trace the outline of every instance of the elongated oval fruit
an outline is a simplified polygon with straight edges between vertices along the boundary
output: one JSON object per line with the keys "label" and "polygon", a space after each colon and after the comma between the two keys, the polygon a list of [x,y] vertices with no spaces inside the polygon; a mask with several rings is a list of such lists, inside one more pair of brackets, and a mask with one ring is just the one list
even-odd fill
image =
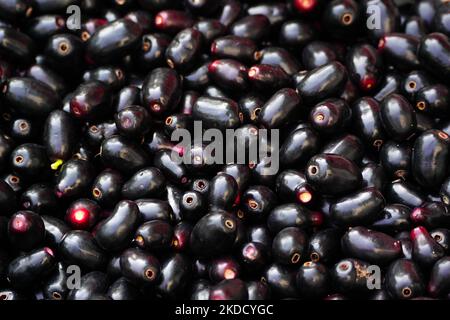
{"label": "elongated oval fruit", "polygon": [[78,265],[89,270],[97,270],[103,268],[107,260],[105,253],[96,243],[91,233],[83,230],[72,230],[66,233],[59,246],[58,251],[61,255],[64,261],[68,264],[73,264]]}
{"label": "elongated oval fruit", "polygon": [[344,131],[348,125],[351,119],[351,110],[345,101],[341,99],[327,99],[315,105],[311,110],[309,116],[309,120],[312,126],[318,131],[322,133],[328,134],[332,134]]}
{"label": "elongated oval fruit", "polygon": [[434,189],[439,188],[446,178],[448,171],[446,164],[449,160],[450,152],[450,139],[448,135],[442,131],[436,130],[428,130],[418,137],[415,141],[412,156],[412,172],[415,179],[421,186]]}
{"label": "elongated oval fruit", "polygon": [[51,111],[59,106],[60,100],[57,93],[44,83],[32,78],[18,77],[16,78],[11,78],[2,85],[2,93],[4,102],[10,106],[15,111],[25,116],[45,118]]}
{"label": "elongated oval fruit", "polygon": [[138,45],[142,32],[141,26],[130,19],[119,19],[98,29],[89,40],[87,44],[87,53],[89,58],[99,63],[107,63],[122,57],[129,53]]}
{"label": "elongated oval fruit", "polygon": [[[33,61],[35,53],[35,46],[32,39],[26,34],[16,30],[15,28],[9,27],[0,27],[0,53],[6,57],[12,60],[22,64],[29,64]],[[0,11],[4,11],[1,8]]]}
{"label": "elongated oval fruit", "polygon": [[172,110],[179,102],[181,98],[181,79],[177,72],[168,68],[157,68],[152,71],[143,82],[142,91],[142,96],[143,106],[149,109],[150,113],[156,116],[161,116],[166,114]]}
{"label": "elongated oval fruit", "polygon": [[409,102],[402,96],[398,94],[391,94],[382,101],[381,108],[381,117],[384,127],[391,138],[397,141],[403,141],[410,137],[414,132],[416,128],[416,118],[414,110]]}
{"label": "elongated oval fruit", "polygon": [[132,173],[139,169],[144,167],[148,162],[148,156],[141,147],[141,146],[121,136],[113,136],[104,140],[101,147],[101,158],[104,163],[124,173]]}
{"label": "elongated oval fruit", "polygon": [[381,217],[381,212],[385,204],[385,200],[382,194],[376,189],[372,188],[368,188],[347,196],[338,200],[338,201],[331,205],[330,210],[331,215],[334,222],[335,223],[341,226],[346,226],[369,225]]}
{"label": "elongated oval fruit", "polygon": [[427,289],[430,294],[434,297],[438,297],[448,293],[450,289],[450,257],[447,256],[442,258],[435,263],[431,271],[430,278]]}
{"label": "elongated oval fruit", "polygon": [[99,246],[109,252],[114,252],[125,248],[130,242],[136,229],[140,219],[140,213],[138,207],[133,201],[123,200],[118,203],[109,217],[98,224],[94,232],[94,237]]}
{"label": "elongated oval fruit", "polygon": [[408,144],[404,143],[399,144],[391,140],[384,144],[380,151],[380,161],[387,175],[393,178],[405,178],[409,176],[411,172],[410,172],[412,149]]}
{"label": "elongated oval fruit", "polygon": [[171,298],[180,297],[180,295],[187,286],[191,277],[191,262],[187,256],[180,254],[175,254],[162,262],[161,267],[161,280],[159,284],[157,289],[158,293],[167,298]]}
{"label": "elongated oval fruit", "polygon": [[101,116],[103,112],[108,112],[112,104],[112,94],[110,88],[105,83],[98,81],[90,81],[80,85],[71,95],[70,104],[70,113],[75,117],[84,120],[91,120]]}
{"label": "elongated oval fruit", "polygon": [[400,259],[393,262],[389,267],[387,272],[385,281],[386,285],[386,288],[391,296],[397,299],[411,299],[420,296],[424,293],[425,288],[422,276],[421,275],[420,270],[413,260],[405,259]]}
{"label": "elongated oval fruit", "polygon": [[242,62],[249,62],[253,61],[253,57],[255,52],[257,48],[256,44],[253,40],[232,35],[228,35],[220,38],[216,38],[211,45],[211,54],[219,58],[231,59],[235,59]]}
{"label": "elongated oval fruit", "polygon": [[70,229],[62,220],[52,216],[43,215],[42,219],[44,223],[46,239],[45,238],[45,243],[53,247],[58,247],[66,233],[69,232]]}
{"label": "elongated oval fruit", "polygon": [[268,129],[279,128],[291,121],[292,116],[300,111],[301,100],[299,95],[292,89],[288,88],[284,88],[275,93],[264,105],[259,113],[258,120],[264,127]]}
{"label": "elongated oval fruit", "polygon": [[51,300],[61,300],[65,299],[67,294],[69,290],[67,287],[67,283],[68,278],[66,272],[66,267],[63,263],[59,262],[56,267],[51,274],[48,280],[45,281],[43,288],[43,293],[45,298]]}
{"label": "elongated oval fruit", "polygon": [[301,229],[294,227],[290,227],[282,229],[274,238],[272,245],[272,255],[275,261],[281,264],[288,265],[296,265],[303,259],[303,255],[305,250],[307,246],[307,242],[306,235]]}
{"label": "elongated oval fruit", "polygon": [[402,231],[406,231],[410,229],[411,223],[409,217],[411,212],[410,208],[404,205],[400,204],[389,204],[384,207],[382,213],[382,217],[374,222],[371,226],[373,229],[390,234],[394,234]]}
{"label": "elongated oval fruit", "polygon": [[166,182],[165,178],[159,169],[153,167],[149,167],[140,170],[135,173],[127,182],[125,182],[122,188],[122,195],[126,198],[131,200],[135,200],[141,198],[148,198],[153,196],[157,196],[161,194],[165,188]]}
{"label": "elongated oval fruit", "polygon": [[406,205],[410,207],[417,207],[421,205],[425,202],[425,198],[415,186],[407,182],[400,179],[392,182],[393,183],[388,184],[386,191],[386,195],[388,200],[392,203],[398,203]]}
{"label": "elongated oval fruit", "polygon": [[80,286],[71,290],[67,296],[67,300],[91,300],[96,299],[96,296],[102,294],[107,290],[108,286],[108,279],[107,274],[99,271],[93,271],[82,276],[80,280]]}
{"label": "elongated oval fruit", "polygon": [[320,137],[318,133],[314,130],[310,128],[303,128],[294,131],[286,138],[281,147],[280,152],[280,163],[284,166],[288,167],[300,163],[304,163],[319,150],[320,142]]}
{"label": "elongated oval fruit", "polygon": [[315,69],[309,71],[297,87],[297,91],[307,104],[310,104],[321,101],[332,96],[340,94],[344,87],[348,78],[346,69],[340,62],[334,61]]}
{"label": "elongated oval fruit", "polygon": [[441,33],[432,33],[422,37],[418,52],[420,62],[428,71],[445,82],[450,83],[450,42],[447,36]]}
{"label": "elongated oval fruit", "polygon": [[286,203],[288,204],[283,204],[276,207],[271,211],[267,218],[267,225],[271,233],[275,234],[288,227],[308,228],[311,224],[310,217],[310,211],[304,207],[298,204],[290,203]]}
{"label": "elongated oval fruit", "polygon": [[368,44],[363,44],[361,45],[357,45],[347,54],[347,66],[349,71],[349,75],[352,81],[356,84],[358,88],[364,92],[368,92],[372,91],[380,84],[383,68],[381,57],[374,47]]}
{"label": "elongated oval fruit", "polygon": [[55,192],[58,198],[66,198],[75,197],[81,195],[90,185],[93,179],[93,168],[92,164],[87,161],[77,159],[73,159],[68,161],[63,165],[59,174],[56,180],[55,187]]}
{"label": "elongated oval fruit", "polygon": [[356,136],[349,134],[341,136],[336,138],[329,141],[322,149],[319,153],[327,154],[331,154],[343,156],[355,163],[359,163],[364,155],[364,147],[362,141]]}
{"label": "elongated oval fruit", "polygon": [[415,99],[416,105],[416,109],[432,116],[440,118],[446,118],[449,112],[450,108],[450,92],[448,88],[444,85],[440,84],[425,86],[419,90],[416,94]]}
{"label": "elongated oval fruit", "polygon": [[411,240],[413,245],[412,252],[412,259],[425,268],[432,267],[434,263],[445,255],[445,249],[435,241],[424,227],[417,227],[411,231]]}
{"label": "elongated oval fruit", "polygon": [[213,61],[208,67],[208,74],[210,79],[220,88],[226,92],[235,93],[243,93],[247,89],[249,85],[248,80],[248,71],[246,66],[238,61],[230,59],[222,59]]}
{"label": "elongated oval fruit", "polygon": [[51,162],[59,160],[66,161],[71,157],[74,146],[77,140],[75,124],[69,114],[61,110],[54,110],[49,115],[46,120],[43,139],[47,149],[47,154]]}
{"label": "elongated oval fruit", "polygon": [[417,55],[417,51],[421,40],[417,37],[405,34],[395,33],[391,33],[381,38],[378,44],[378,50],[382,52],[384,56],[389,62],[399,68],[409,70],[418,68],[420,64],[419,59]]}
{"label": "elongated oval fruit", "polygon": [[332,228],[328,228],[319,231],[311,236],[309,239],[309,241],[307,253],[310,260],[314,262],[320,262],[326,264],[335,263],[339,257],[341,253],[341,247],[340,243],[341,235],[341,231],[337,229]]}
{"label": "elongated oval fruit", "polygon": [[312,188],[308,183],[304,174],[298,171],[294,170],[285,170],[278,174],[275,185],[278,196],[286,201],[293,202],[298,202],[302,204],[306,204],[312,201],[314,196]]}
{"label": "elongated oval fruit", "polygon": [[232,215],[224,212],[211,212],[200,219],[193,228],[190,238],[190,245],[191,249],[195,254],[203,256],[216,256],[225,252],[231,248],[235,242],[237,234],[237,221]]}
{"label": "elongated oval fruit", "polygon": [[41,217],[37,214],[31,211],[20,211],[11,216],[8,225],[8,238],[13,246],[20,250],[28,251],[37,247],[44,241],[45,235],[45,230],[44,223]]}
{"label": "elongated oval fruit", "polygon": [[204,97],[199,97],[195,103],[192,110],[192,115],[194,120],[198,120],[202,122],[202,126],[206,129],[212,128],[216,128],[221,130],[237,128],[241,123],[239,108],[238,104],[233,100],[224,98]]}
{"label": "elongated oval fruit", "polygon": [[172,244],[173,236],[173,228],[168,222],[159,220],[152,220],[144,223],[138,227],[134,236],[134,241],[138,247],[147,250],[154,252],[160,250],[168,250]]}
{"label": "elongated oval fruit", "polygon": [[159,280],[160,274],[160,264],[158,260],[154,256],[147,252],[139,248],[130,248],[123,252],[120,257],[120,266],[123,276],[135,283],[139,285],[146,284],[151,284],[155,283]]}
{"label": "elongated oval fruit", "polygon": [[12,286],[19,289],[25,289],[34,285],[45,278],[52,271],[56,264],[55,254],[52,249],[45,247],[33,251],[17,258],[10,263],[8,267],[8,279]]}
{"label": "elongated oval fruit", "polygon": [[329,154],[319,154],[310,159],[306,167],[306,175],[309,182],[320,192],[330,195],[338,195],[350,192],[360,187],[362,180],[361,171],[353,162],[342,156]]}
{"label": "elongated oval fruit", "polygon": [[178,70],[184,72],[189,69],[193,68],[200,52],[201,47],[202,43],[202,34],[197,30],[192,28],[188,28],[178,33],[169,45],[166,50],[166,61],[169,66]]}
{"label": "elongated oval fruit", "polygon": [[380,265],[384,265],[400,257],[402,253],[402,249],[401,242],[384,233],[358,226],[350,229],[342,238],[342,248],[344,253],[351,257],[357,258],[369,262]]}

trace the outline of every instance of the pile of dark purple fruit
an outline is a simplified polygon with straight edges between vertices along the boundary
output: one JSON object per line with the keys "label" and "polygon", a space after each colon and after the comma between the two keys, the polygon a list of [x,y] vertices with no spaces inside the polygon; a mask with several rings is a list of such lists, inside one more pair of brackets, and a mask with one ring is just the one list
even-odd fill
{"label": "pile of dark purple fruit", "polygon": [[[450,2],[443,0],[396,1],[390,0],[294,0],[288,1],[224,0],[0,0],[0,300],[31,299],[288,299],[450,299],[450,40]],[[202,121],[203,129],[239,129],[242,142],[266,129],[280,129],[280,148],[266,138],[270,155],[242,164],[209,163],[205,157],[207,144],[192,145],[193,164],[176,162],[172,154],[185,155],[187,151],[170,138],[177,129],[193,130],[194,121]],[[280,170],[274,175],[266,172],[278,153]]]}

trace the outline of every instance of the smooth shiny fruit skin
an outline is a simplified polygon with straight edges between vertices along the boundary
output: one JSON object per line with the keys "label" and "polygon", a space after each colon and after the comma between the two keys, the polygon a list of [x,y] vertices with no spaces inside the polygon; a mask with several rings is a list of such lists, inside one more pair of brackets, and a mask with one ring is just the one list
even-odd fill
{"label": "smooth shiny fruit skin", "polygon": [[415,179],[421,186],[432,189],[437,188],[443,183],[447,175],[448,170],[444,164],[448,161],[450,150],[450,137],[445,133],[438,130],[428,130],[421,135],[415,140],[412,156],[412,172]]}
{"label": "smooth shiny fruit skin", "polygon": [[61,34],[55,34],[48,40],[44,50],[45,57],[45,62],[52,66],[56,70],[60,72],[65,72],[70,71],[73,75],[73,79],[66,79],[76,83],[76,79],[79,79],[85,63],[85,44],[78,36],[68,33],[63,33]]}
{"label": "smooth shiny fruit skin", "polygon": [[21,64],[30,64],[33,62],[36,49],[32,39],[27,35],[10,27],[0,27],[0,53],[6,57]]}
{"label": "smooth shiny fruit skin", "polygon": [[288,167],[294,165],[298,163],[305,163],[312,156],[318,152],[320,144],[320,137],[318,133],[313,129],[309,128],[304,128],[293,131],[285,140],[281,146],[280,153],[280,162],[282,166]]}
{"label": "smooth shiny fruit skin", "polygon": [[432,81],[427,73],[421,70],[414,70],[407,74],[402,83],[402,92],[404,96],[408,98],[408,100],[413,101],[418,101],[415,98],[418,92],[423,88],[432,84]]}
{"label": "smooth shiny fruit skin", "polygon": [[50,248],[46,247],[44,248],[40,248],[18,257],[9,264],[8,269],[8,279],[12,286],[19,289],[29,288],[41,280],[42,280],[52,271],[56,264],[56,260],[53,252]]}
{"label": "smooth shiny fruit skin", "polygon": [[106,255],[100,247],[96,243],[91,233],[81,230],[72,230],[66,233],[59,245],[58,252],[61,256],[64,262],[68,264],[75,264],[87,269],[88,270],[98,270],[103,268],[107,261]]}
{"label": "smooth shiny fruit skin", "polygon": [[168,68],[158,68],[151,71],[151,72],[144,80],[142,88],[142,96],[143,106],[149,109],[150,113],[158,117],[168,113],[179,103],[181,96],[181,80],[176,71]]}
{"label": "smooth shiny fruit skin", "polygon": [[222,59],[218,60],[214,60],[208,67],[208,76],[211,81],[225,92],[235,94],[239,94],[243,93],[247,90],[249,86],[248,77],[248,70],[246,66],[236,60],[228,59]]}
{"label": "smooth shiny fruit skin", "polygon": [[70,100],[70,112],[73,117],[85,120],[89,120],[96,119],[101,116],[104,112],[108,112],[112,104],[112,93],[109,86],[102,82],[98,81],[90,81],[80,85],[73,93]]}
{"label": "smooth shiny fruit skin", "polygon": [[444,248],[437,243],[430,235],[427,230],[423,227],[417,227],[411,231],[411,238],[413,246],[412,251],[412,259],[416,262],[421,266],[425,268],[431,268],[436,261],[445,256],[445,252]]}
{"label": "smooth shiny fruit skin", "polygon": [[224,280],[211,288],[210,291],[209,300],[218,300],[222,301],[231,300],[247,300],[248,294],[247,289],[245,284],[242,280],[238,279],[232,279],[228,280]]}
{"label": "smooth shiny fruit skin", "polygon": [[371,226],[371,228],[389,234],[395,234],[401,231],[405,231],[409,230],[411,226],[411,222],[409,218],[411,210],[410,208],[404,205],[400,204],[387,204],[383,209],[382,213],[382,217],[374,222]]}
{"label": "smooth shiny fruit skin", "polygon": [[285,298],[294,298],[298,297],[298,291],[296,287],[296,280],[295,282],[296,275],[295,271],[288,267],[280,264],[272,263],[274,264],[269,265],[263,276],[269,287],[274,296],[274,297]]}
{"label": "smooth shiny fruit skin", "polygon": [[326,266],[321,263],[318,263],[309,261],[303,264],[298,271],[296,277],[296,281],[297,287],[301,296],[307,298],[315,297],[319,298],[325,296],[331,284],[329,272]]}
{"label": "smooth shiny fruit skin", "polygon": [[63,263],[59,262],[56,267],[51,274],[49,278],[44,282],[43,289],[43,293],[45,298],[49,300],[64,300],[69,290],[67,286],[67,280],[66,267]]}
{"label": "smooth shiny fruit skin", "polygon": [[275,183],[275,190],[278,196],[283,200],[289,202],[299,202],[302,204],[306,204],[310,202],[314,197],[312,188],[307,182],[306,178],[304,174],[295,170],[289,169],[283,171],[278,174]]}
{"label": "smooth shiny fruit skin", "polygon": [[66,85],[66,80],[57,73],[50,68],[44,65],[40,64],[35,64],[28,69],[25,76],[33,78],[46,84],[55,92],[61,97],[67,92],[68,88],[67,83]]}
{"label": "smooth shiny fruit skin", "polygon": [[137,287],[124,277],[119,277],[115,282],[110,285],[108,289],[107,294],[112,300],[125,301],[134,300],[139,299],[140,293]]}
{"label": "smooth shiny fruit skin", "polygon": [[450,289],[450,257],[443,257],[435,263],[431,271],[429,280],[427,288],[428,293],[433,297],[439,297],[443,295],[447,294]]}
{"label": "smooth shiny fruit skin", "polygon": [[121,136],[112,136],[112,137],[105,139],[102,144],[101,151],[101,158],[104,163],[114,168],[123,173],[128,174],[133,173],[137,170],[144,167],[148,162],[148,156],[141,146]]}
{"label": "smooth shiny fruit skin", "polygon": [[241,271],[240,265],[235,258],[228,256],[224,256],[211,260],[208,265],[208,271],[209,279],[214,283],[218,283],[224,280],[227,280],[239,278]]}
{"label": "smooth shiny fruit skin", "polygon": [[249,272],[261,271],[265,268],[270,258],[270,253],[265,245],[259,242],[248,242],[243,245],[239,253],[239,262],[242,267]]}
{"label": "smooth shiny fruit skin", "polygon": [[175,34],[184,29],[192,27],[194,21],[187,12],[179,10],[174,10],[170,9],[161,11],[155,16],[155,20],[154,24],[157,30],[166,33],[171,34]]}
{"label": "smooth shiny fruit skin", "polygon": [[59,174],[56,179],[55,186],[55,193],[58,198],[70,198],[74,197],[79,196],[84,193],[89,186],[93,179],[93,169],[92,165],[88,161],[75,159],[71,159],[64,164],[63,165]]}
{"label": "smooth shiny fruit skin", "polygon": [[401,180],[396,180],[386,186],[386,191],[385,195],[388,201],[392,203],[397,203],[401,204],[406,205],[411,208],[420,206],[425,202],[425,198],[423,194],[418,190],[416,186],[408,182],[404,181],[400,179]]}
{"label": "smooth shiny fruit skin", "polygon": [[139,222],[140,218],[139,209],[134,202],[127,200],[123,200],[118,203],[109,217],[98,224],[94,232],[94,237],[99,246],[109,252],[119,251],[127,246],[131,240],[134,232]]}
{"label": "smooth shiny fruit skin", "polygon": [[312,70],[307,73],[297,86],[297,90],[301,97],[305,102],[307,104],[313,104],[340,93],[343,89],[347,80],[347,72],[345,67],[340,62],[334,61]]}
{"label": "smooth shiny fruit skin", "polygon": [[131,51],[137,46],[142,33],[141,27],[130,19],[119,19],[98,29],[88,41],[86,51],[89,58],[99,63],[107,63],[124,56]]}
{"label": "smooth shiny fruit skin", "polygon": [[64,236],[70,229],[62,220],[52,216],[44,215],[43,214],[42,219],[44,223],[46,237],[45,244],[53,248],[57,248],[61,242]]}
{"label": "smooth shiny fruit skin", "polygon": [[362,227],[358,227],[351,228],[351,229],[345,233],[341,240],[343,252],[348,256],[364,260],[365,261],[380,265],[385,265],[401,257],[402,251],[401,242],[381,232],[375,231]]}
{"label": "smooth shiny fruit skin", "polygon": [[128,181],[126,181],[122,187],[122,196],[127,199],[131,200],[135,200],[141,198],[149,198],[160,195],[165,189],[166,182],[165,178],[159,169],[153,167],[149,167],[140,170],[135,173]]}
{"label": "smooth shiny fruit skin", "polygon": [[167,180],[177,184],[184,185],[189,182],[187,175],[187,170],[186,166],[182,163],[180,163],[173,158],[171,151],[167,150],[159,150],[154,156],[153,161],[153,165],[159,169],[163,173]]}
{"label": "smooth shiny fruit skin", "polygon": [[206,129],[215,128],[221,130],[237,128],[241,123],[239,115],[239,107],[237,103],[231,99],[208,97],[204,96],[199,98],[195,103],[192,110],[192,114],[194,121],[201,121],[202,126]]}
{"label": "smooth shiny fruit skin", "polygon": [[100,211],[101,209],[96,202],[89,199],[80,198],[70,204],[66,212],[65,218],[66,222],[70,225],[72,229],[89,230],[95,225],[97,221],[100,217]]}
{"label": "smooth shiny fruit skin", "polygon": [[137,139],[143,136],[150,130],[151,122],[150,116],[148,112],[144,107],[138,106],[129,106],[119,111],[115,116],[115,120],[116,126],[121,135],[128,137],[132,139]]}
{"label": "smooth shiny fruit skin", "polygon": [[279,43],[283,46],[291,48],[301,48],[308,44],[315,36],[315,31],[309,23],[305,21],[299,20],[288,20],[283,23],[280,29],[279,36]]}
{"label": "smooth shiny fruit skin", "polygon": [[183,294],[188,283],[192,276],[191,273],[192,268],[189,259],[185,255],[176,253],[165,260],[161,264],[161,280],[157,287],[157,293],[163,297],[170,298],[174,298],[179,297]]}
{"label": "smooth shiny fruit skin", "polygon": [[140,50],[136,50],[132,55],[134,61],[135,59],[135,64],[141,68],[149,71],[155,68],[162,67],[166,65],[165,57],[162,53],[166,50],[170,43],[170,37],[165,34],[159,33],[144,34],[141,41]]}
{"label": "smooth shiny fruit skin", "polygon": [[44,223],[41,217],[37,214],[31,211],[19,211],[10,218],[8,225],[8,238],[12,246],[24,251],[29,251],[36,248],[43,243],[45,236],[45,230]]}
{"label": "smooth shiny fruit skin", "polygon": [[316,129],[319,133],[328,134],[335,134],[344,131],[348,125],[351,119],[352,114],[351,110],[345,101],[341,99],[327,99],[317,104],[310,110],[309,117],[309,121],[314,129]]}
{"label": "smooth shiny fruit skin", "polygon": [[449,253],[450,245],[450,229],[444,228],[437,228],[430,231],[430,233],[431,237],[445,249],[447,254]]}
{"label": "smooth shiny fruit skin", "polygon": [[410,217],[411,221],[417,225],[423,226],[428,229],[432,229],[438,227],[450,227],[450,215],[447,208],[445,204],[439,201],[435,202],[426,202],[420,207],[415,208],[411,213]]}
{"label": "smooth shiny fruit skin", "polygon": [[308,257],[312,262],[319,262],[324,264],[328,266],[336,262],[339,258],[341,254],[341,244],[340,246],[341,232],[337,229],[332,228],[328,228],[319,231],[310,237],[307,251]]}
{"label": "smooth shiny fruit skin", "polygon": [[375,48],[368,44],[363,44],[361,45],[356,45],[347,55],[347,63],[346,63],[349,73],[350,78],[362,92],[371,92],[380,84],[383,70],[383,63],[380,55]]}
{"label": "smooth shiny fruit skin", "polygon": [[253,301],[270,299],[271,295],[269,288],[269,286],[261,281],[251,281],[246,283],[247,287],[248,295],[248,300]]}
{"label": "smooth shiny fruit skin", "polygon": [[449,89],[445,86],[441,84],[432,85],[426,86],[419,90],[415,96],[416,109],[425,113],[431,116],[441,118],[445,118],[450,109],[450,93]]}
{"label": "smooth shiny fruit skin", "polygon": [[270,129],[279,128],[287,124],[291,120],[292,116],[299,112],[301,104],[301,99],[299,95],[293,89],[285,88],[278,91],[265,103],[260,112],[258,116],[258,122],[265,128]]}
{"label": "smooth shiny fruit skin", "polygon": [[342,293],[351,294],[364,293],[369,291],[367,284],[368,280],[368,269],[371,265],[369,263],[362,260],[351,258],[341,260],[335,264],[330,271],[333,281],[335,290]]}
{"label": "smooth shiny fruit skin", "polygon": [[106,169],[100,172],[93,182],[91,190],[92,198],[96,201],[101,205],[109,208],[114,206],[120,198],[123,181],[123,177],[118,171],[111,169]]}
{"label": "smooth shiny fruit skin", "polygon": [[254,54],[257,49],[256,43],[252,39],[246,38],[231,35],[221,37],[217,38],[212,42],[210,51],[213,56],[222,59],[233,59],[237,60],[241,62],[252,62],[254,59]]}
{"label": "smooth shiny fruit skin", "polygon": [[267,217],[267,226],[272,234],[276,234],[287,227],[291,227],[306,228],[310,226],[310,211],[304,207],[299,204],[287,203],[274,207]]}
{"label": "smooth shiny fruit skin", "polygon": [[160,264],[158,260],[154,256],[147,252],[141,249],[137,248],[130,248],[123,252],[120,258],[120,264],[123,276],[139,286],[152,284],[157,283],[160,277]]}
{"label": "smooth shiny fruit skin", "polygon": [[450,70],[450,42],[447,36],[443,34],[439,33],[431,33],[422,38],[421,41],[418,52],[419,60],[424,67],[431,73],[438,78],[447,83],[449,82]]}
{"label": "smooth shiny fruit skin", "polygon": [[134,236],[134,242],[137,246],[141,248],[152,252],[169,250],[172,244],[173,236],[173,228],[168,222],[164,221],[156,220],[151,220],[153,221],[148,221],[140,225],[137,229]]}
{"label": "smooth shiny fruit skin", "polygon": [[416,119],[414,111],[410,103],[402,96],[398,94],[391,94],[382,101],[381,106],[381,117],[384,127],[391,138],[397,141],[403,141],[410,137],[414,132],[416,128]]}
{"label": "smooth shiny fruit skin", "polygon": [[330,154],[319,154],[310,159],[307,165],[306,176],[311,185],[318,190],[318,191],[328,195],[339,195],[347,193],[357,189],[361,184],[362,178],[360,169],[351,161],[344,157]]}
{"label": "smooth shiny fruit skin", "polygon": [[195,224],[190,237],[190,248],[195,254],[203,256],[216,256],[224,253],[232,247],[236,239],[237,233],[237,225],[236,218],[229,214],[224,212],[211,212],[204,216]]}
{"label": "smooth shiny fruit skin", "polygon": [[380,213],[385,204],[385,199],[378,189],[371,188],[367,188],[339,199],[330,207],[330,211],[333,222],[341,226],[348,226],[369,225],[380,218]]}
{"label": "smooth shiny fruit skin", "polygon": [[410,70],[419,68],[420,64],[419,59],[417,55],[417,51],[421,40],[417,37],[398,33],[392,33],[386,35],[379,41],[378,48],[384,56],[388,62],[396,66],[397,68],[405,70]]}
{"label": "smooth shiny fruit skin", "polygon": [[[306,69],[307,70],[311,70],[322,66],[338,59],[338,55],[335,51],[333,46],[327,42],[316,40],[309,43],[303,48],[302,53],[302,61]],[[289,22],[286,23],[288,26]]]}
{"label": "smooth shiny fruit skin", "polygon": [[135,202],[139,209],[141,216],[143,222],[155,220],[161,220],[170,222],[173,218],[172,210],[168,202],[163,200],[155,199],[139,199],[135,201]]}
{"label": "smooth shiny fruit skin", "polygon": [[33,143],[27,143],[17,146],[12,152],[10,156],[10,164],[12,169],[18,174],[27,179],[34,180],[38,178],[42,178],[46,176],[49,172],[49,161],[47,156],[45,147],[41,145]]}
{"label": "smooth shiny fruit skin", "polygon": [[283,48],[277,47],[267,47],[260,51],[256,51],[254,55],[255,60],[260,64],[265,64],[278,66],[282,68],[288,75],[292,76],[300,70],[300,64],[291,53],[287,50]]}
{"label": "smooth shiny fruit skin", "polygon": [[401,85],[403,78],[398,72],[392,71],[386,71],[384,78],[380,84],[379,87],[373,95],[373,98],[379,102],[382,102],[385,98],[394,93],[400,92],[401,86]]}
{"label": "smooth shiny fruit skin", "polygon": [[411,175],[411,166],[412,148],[408,144],[402,143],[397,143],[391,140],[385,143],[384,143],[380,151],[380,162],[384,169],[387,175],[392,178],[405,178]]}
{"label": "smooth shiny fruit skin", "polygon": [[72,289],[67,296],[67,300],[91,300],[96,299],[97,295],[101,295],[106,291],[108,287],[109,281],[106,274],[102,272],[98,271],[93,271],[82,276],[80,282],[80,287]]}
{"label": "smooth shiny fruit skin", "polygon": [[218,38],[222,36],[226,33],[226,29],[224,25],[218,20],[214,19],[204,19],[206,20],[201,20],[196,22],[193,26],[194,29],[199,31],[201,33],[203,40],[204,38],[204,43],[209,44],[210,44]]}
{"label": "smooth shiny fruit skin", "polygon": [[423,279],[421,275],[420,270],[413,260],[404,259],[400,259],[393,262],[389,267],[387,272],[385,281],[387,290],[392,297],[396,299],[409,299],[423,295],[425,289]]}
{"label": "smooth shiny fruit skin", "polygon": [[262,185],[255,185],[249,187],[241,196],[241,207],[245,214],[246,219],[249,219],[249,221],[263,221],[272,209],[273,207],[277,205],[277,196],[271,189],[266,186]]}
{"label": "smooth shiny fruit skin", "polygon": [[54,110],[48,116],[45,124],[44,137],[45,144],[50,161],[62,160],[64,161],[69,159],[72,155],[73,147],[77,140],[77,133],[74,121],[66,112],[59,110]]}
{"label": "smooth shiny fruit skin", "polygon": [[270,20],[264,15],[258,14],[256,15],[251,15],[244,17],[237,21],[232,25],[230,27],[231,34],[242,37],[249,38],[255,41],[260,41],[267,36],[270,31]]}
{"label": "smooth shiny fruit skin", "polygon": [[248,71],[248,77],[249,81],[255,90],[262,92],[274,92],[277,90],[290,86],[291,79],[281,67],[269,65],[253,65]]}
{"label": "smooth shiny fruit skin", "polygon": [[307,246],[307,242],[306,235],[301,229],[294,227],[290,227],[283,229],[274,237],[272,245],[272,256],[276,262],[285,265],[294,265],[298,264],[301,260],[304,252]]}
{"label": "smooth shiny fruit skin", "polygon": [[236,198],[238,195],[238,186],[236,180],[231,176],[227,174],[221,173],[215,176],[210,182],[208,199],[209,209],[221,209],[228,210],[232,208],[235,204]]}
{"label": "smooth shiny fruit skin", "polygon": [[199,54],[202,47],[202,34],[197,30],[193,28],[189,28],[182,31],[175,36],[172,41],[167,48],[165,55],[167,64],[171,67],[183,72],[190,69],[194,66]]}
{"label": "smooth shiny fruit skin", "polygon": [[2,85],[2,100],[24,116],[33,117],[44,117],[50,113],[51,111],[59,106],[60,100],[56,92],[46,84],[32,78],[24,77],[9,78],[8,81]]}
{"label": "smooth shiny fruit skin", "polygon": [[364,155],[364,145],[360,139],[356,136],[351,134],[347,134],[330,140],[322,149],[319,153],[327,154],[331,154],[343,156],[352,161],[359,164]]}

